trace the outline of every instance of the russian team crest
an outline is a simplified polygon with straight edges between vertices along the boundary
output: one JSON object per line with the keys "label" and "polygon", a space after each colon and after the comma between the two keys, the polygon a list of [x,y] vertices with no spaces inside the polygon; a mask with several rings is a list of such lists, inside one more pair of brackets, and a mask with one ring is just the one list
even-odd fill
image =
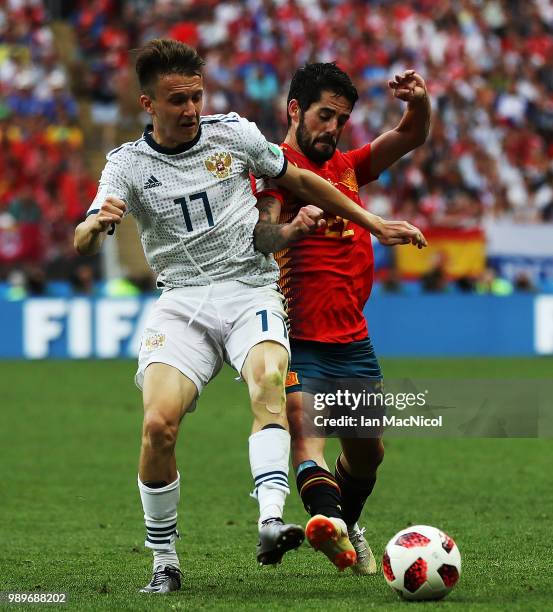
{"label": "russian team crest", "polygon": [[204,163],[208,171],[212,173],[217,179],[226,179],[230,174],[232,158],[229,152],[225,153],[216,153],[208,158]]}
{"label": "russian team crest", "polygon": [[166,338],[165,334],[157,332],[150,332],[146,337],[144,341],[144,346],[147,351],[152,351],[156,349],[162,348],[166,342]]}

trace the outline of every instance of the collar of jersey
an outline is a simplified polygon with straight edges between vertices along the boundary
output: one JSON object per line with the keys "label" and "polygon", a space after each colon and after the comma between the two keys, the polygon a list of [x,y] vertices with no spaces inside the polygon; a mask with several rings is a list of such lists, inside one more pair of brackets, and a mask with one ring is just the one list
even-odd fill
{"label": "collar of jersey", "polygon": [[156,151],[163,154],[174,155],[182,153],[187,151],[197,144],[201,136],[201,126],[199,126],[198,132],[194,139],[190,141],[173,148],[165,147],[157,143],[152,136],[153,128],[153,124],[148,124],[144,131],[144,138],[147,144]]}

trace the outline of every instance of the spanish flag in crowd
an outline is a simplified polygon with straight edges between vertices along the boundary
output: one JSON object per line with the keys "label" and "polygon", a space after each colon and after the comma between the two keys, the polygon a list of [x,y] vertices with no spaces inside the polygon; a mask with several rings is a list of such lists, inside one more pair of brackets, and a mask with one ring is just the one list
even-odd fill
{"label": "spanish flag in crowd", "polygon": [[478,277],[485,268],[486,258],[486,246],[484,232],[480,229],[464,229],[435,228],[424,231],[429,243],[428,247],[421,250],[413,248],[395,247],[396,266],[402,277],[407,279],[418,278],[431,270],[438,259],[443,261],[446,275],[453,279],[464,277]]}

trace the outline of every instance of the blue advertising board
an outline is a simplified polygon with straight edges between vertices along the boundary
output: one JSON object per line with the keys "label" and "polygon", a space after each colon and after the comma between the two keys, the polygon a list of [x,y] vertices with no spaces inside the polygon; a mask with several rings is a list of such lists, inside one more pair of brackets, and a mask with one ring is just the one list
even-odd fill
{"label": "blue advertising board", "polygon": [[[506,297],[467,295],[391,295],[381,294],[370,300],[365,309],[370,334],[378,356],[495,356],[553,354],[553,295],[513,295]],[[0,301],[0,358],[25,359],[66,358],[116,358],[135,357],[139,351],[142,329],[156,298],[102,298],[33,298],[15,302]]]}

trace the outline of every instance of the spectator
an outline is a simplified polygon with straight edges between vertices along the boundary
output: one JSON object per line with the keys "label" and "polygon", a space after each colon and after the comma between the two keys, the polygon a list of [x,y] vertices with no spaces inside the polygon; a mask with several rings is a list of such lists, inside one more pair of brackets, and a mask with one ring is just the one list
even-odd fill
{"label": "spectator", "polygon": [[516,276],[513,284],[515,291],[522,292],[532,293],[537,290],[528,274],[521,272]]}
{"label": "spectator", "polygon": [[79,295],[92,297],[97,294],[95,283],[95,277],[94,268],[88,264],[78,264],[71,274],[70,279],[71,286],[75,295]]}
{"label": "spectator", "polygon": [[437,254],[430,270],[420,278],[423,291],[431,293],[439,293],[446,292],[448,288],[448,279],[445,270],[445,258],[443,254]]}
{"label": "spectator", "polygon": [[509,281],[498,276],[496,272],[493,268],[487,268],[481,275],[476,284],[476,291],[480,294],[489,294],[497,296],[506,296],[513,293],[513,286]]}

